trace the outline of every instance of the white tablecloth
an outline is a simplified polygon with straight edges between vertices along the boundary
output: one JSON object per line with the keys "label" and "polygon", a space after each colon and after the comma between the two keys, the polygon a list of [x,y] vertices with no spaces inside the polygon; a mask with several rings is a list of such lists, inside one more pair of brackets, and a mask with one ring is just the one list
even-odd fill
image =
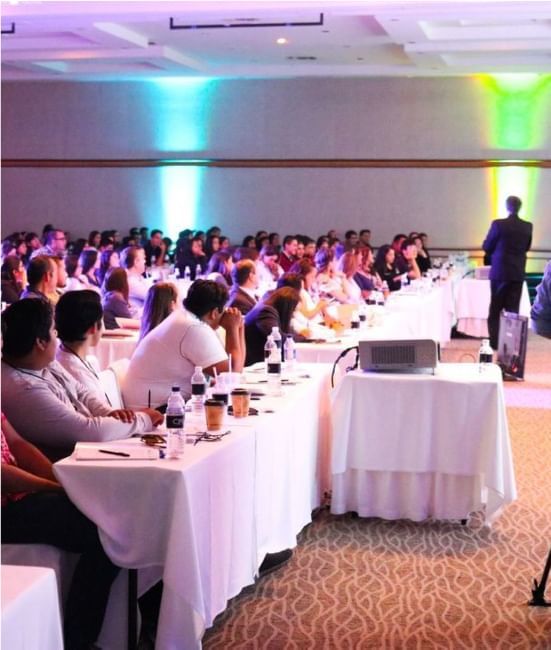
{"label": "white tablecloth", "polygon": [[138,331],[135,334],[123,337],[107,335],[101,338],[98,345],[90,350],[92,354],[98,359],[100,371],[106,369],[114,362],[122,358],[126,358],[130,359],[137,345],[138,337]]}
{"label": "white tablecloth", "polygon": [[[490,280],[479,280],[472,278],[463,278],[457,287],[455,301],[455,309],[457,321],[457,330],[470,336],[484,338],[488,338],[487,320],[491,295]],[[519,313],[524,316],[530,316],[530,303],[527,285],[524,282],[522,292]]]}
{"label": "white tablecloth", "polygon": [[63,642],[58,592],[55,573],[52,569],[37,567],[2,565],[1,570],[2,623],[1,630],[2,647],[8,650],[62,650]]}
{"label": "white tablecloth", "polygon": [[[297,533],[310,521],[312,508],[318,505],[328,475],[329,391],[328,382],[329,368],[319,364],[308,369],[311,379],[300,379],[296,385],[284,388],[284,396],[251,402],[261,413],[243,420],[227,418],[232,434],[219,442],[188,445],[184,459],[175,461],[77,461],[72,457],[55,464],[56,474],[77,506],[98,525],[102,542],[112,561],[127,568],[157,567],[164,587],[157,641],[157,650],[198,648],[203,631],[226,606],[227,600],[251,583],[266,552],[295,546]],[[262,375],[253,372],[248,376],[258,390],[266,390]],[[115,445],[133,444],[137,441],[122,441]],[[301,418],[295,417],[300,408]]]}
{"label": "white tablecloth", "polygon": [[421,520],[431,516],[439,518],[465,518],[485,502],[488,522],[502,506],[516,498],[516,490],[500,370],[494,364],[480,372],[478,364],[441,364],[435,374],[349,373],[336,388],[333,401],[332,494],[332,512],[338,514],[352,510],[363,516],[379,516],[390,519],[401,518]]}

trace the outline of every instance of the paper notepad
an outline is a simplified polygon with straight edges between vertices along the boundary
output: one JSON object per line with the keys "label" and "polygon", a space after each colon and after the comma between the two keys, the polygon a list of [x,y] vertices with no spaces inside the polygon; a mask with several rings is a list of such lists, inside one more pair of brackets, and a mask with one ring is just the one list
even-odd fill
{"label": "paper notepad", "polygon": [[116,446],[107,444],[103,444],[76,443],[74,454],[76,460],[115,460],[119,461],[134,460],[157,460],[160,456],[159,450],[155,448],[144,445],[136,445]]}

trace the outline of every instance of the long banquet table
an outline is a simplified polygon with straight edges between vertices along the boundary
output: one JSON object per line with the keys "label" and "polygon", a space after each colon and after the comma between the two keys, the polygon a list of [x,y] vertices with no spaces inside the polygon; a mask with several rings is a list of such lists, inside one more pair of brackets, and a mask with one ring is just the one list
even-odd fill
{"label": "long banquet table", "polygon": [[53,569],[38,567],[1,565],[1,583],[2,617],[1,632],[2,646],[8,650],[63,650],[63,643],[60,610],[56,577]]}
{"label": "long banquet table", "polygon": [[[482,338],[488,338],[487,319],[491,296],[490,281],[486,279],[477,279],[465,277],[456,286],[455,309],[457,321],[457,330],[470,336]],[[530,316],[530,301],[526,281],[523,285],[519,313],[524,316]]]}
{"label": "long banquet table", "polygon": [[[164,586],[156,646],[157,650],[198,648],[204,630],[225,607],[228,600],[253,581],[265,553],[295,546],[297,533],[311,520],[311,510],[320,504],[323,491],[326,487],[330,428],[328,366],[319,364],[306,368],[310,378],[298,378],[292,386],[285,387],[283,397],[264,397],[251,403],[260,413],[243,420],[228,417],[227,426],[233,433],[218,442],[187,445],[184,457],[178,460],[132,461],[123,460],[77,461],[74,455],[55,464],[55,472],[73,501],[99,527],[102,544],[113,561],[126,568],[155,569]],[[261,373],[247,373],[247,385],[260,392],[265,385]],[[141,443],[135,440],[108,443],[117,448]],[[186,427],[197,428],[197,422],[191,417],[186,419]],[[300,408],[301,418],[295,418]]]}
{"label": "long banquet table", "polygon": [[365,373],[357,370],[345,376],[333,394],[332,487],[332,512],[338,514],[354,510],[361,516],[376,516],[388,519],[407,518],[417,521],[430,517],[446,519],[464,519],[484,505],[486,520],[490,523],[502,506],[516,499],[515,479],[500,369],[492,364],[481,371],[477,364],[441,364],[433,374]]}

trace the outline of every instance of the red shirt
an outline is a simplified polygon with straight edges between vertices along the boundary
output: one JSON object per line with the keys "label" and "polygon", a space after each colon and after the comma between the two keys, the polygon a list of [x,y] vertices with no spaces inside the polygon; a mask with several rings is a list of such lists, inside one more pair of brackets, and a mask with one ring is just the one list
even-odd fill
{"label": "red shirt", "polygon": [[[17,463],[9,448],[8,443],[2,430],[1,432],[1,461],[2,465],[6,464],[8,465],[17,466]],[[20,493],[14,493],[2,494],[1,499],[1,505],[4,506],[10,501],[17,501],[29,494],[25,492]],[[4,414],[1,412],[1,421],[3,426],[6,419]]]}

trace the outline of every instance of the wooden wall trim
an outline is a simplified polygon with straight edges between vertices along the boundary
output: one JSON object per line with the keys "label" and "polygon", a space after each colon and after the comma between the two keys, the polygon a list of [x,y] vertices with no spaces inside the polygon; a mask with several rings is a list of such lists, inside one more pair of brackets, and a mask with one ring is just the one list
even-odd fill
{"label": "wooden wall trim", "polygon": [[204,159],[178,158],[176,159],[2,159],[1,166],[5,168],[136,168],[181,166],[186,167],[245,168],[328,168],[332,169],[375,168],[463,169],[478,168],[513,167],[542,168],[551,168],[551,159],[529,160],[465,159],[269,159]]}

